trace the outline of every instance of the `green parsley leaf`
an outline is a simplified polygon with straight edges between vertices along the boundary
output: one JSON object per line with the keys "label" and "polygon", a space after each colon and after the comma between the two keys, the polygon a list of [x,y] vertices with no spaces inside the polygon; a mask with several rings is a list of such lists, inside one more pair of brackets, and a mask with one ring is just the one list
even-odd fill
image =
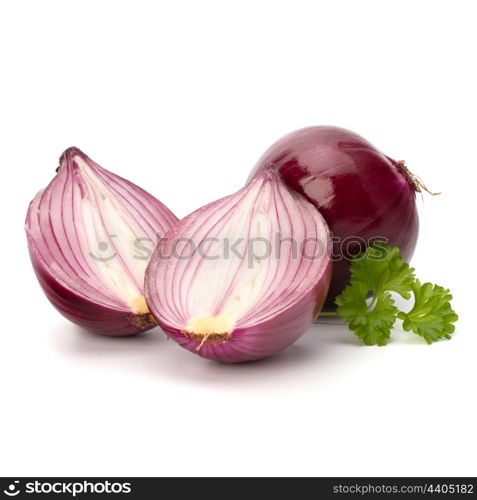
{"label": "green parsley leaf", "polygon": [[422,286],[418,279],[412,285],[415,301],[413,308],[408,313],[400,312],[397,316],[403,320],[403,326],[404,330],[413,332],[423,337],[429,345],[430,344],[444,338],[450,339],[455,329],[453,323],[457,321],[458,317],[451,307],[450,302],[452,296],[449,290],[437,285],[425,282]]}
{"label": "green parsley leaf", "polygon": [[368,293],[368,286],[362,283],[357,283],[348,286],[336,300],[338,307],[337,312],[342,319],[349,324],[349,328],[368,345],[377,345],[382,346],[386,344],[390,337],[391,331],[395,321],[398,310],[395,306],[391,295],[387,292],[382,293],[375,302],[372,309],[368,305],[366,301]]}
{"label": "green parsley leaf", "polygon": [[[368,345],[385,345],[389,339],[398,311],[390,292],[394,291],[405,298],[410,298],[411,285],[414,279],[414,270],[400,257],[398,248],[391,248],[379,240],[368,247],[366,251],[354,259],[351,265],[351,283],[336,300],[338,315],[348,324],[350,329]],[[367,299],[370,291],[374,297],[368,305]]]}
{"label": "green parsley leaf", "polygon": [[377,296],[386,291],[394,291],[406,299],[410,298],[411,285],[414,280],[414,269],[409,266],[400,256],[398,248],[391,248],[383,242],[377,240],[363,253],[352,262],[351,269],[351,283],[354,284],[360,283],[365,285]]}
{"label": "green parsley leaf", "polygon": [[[423,337],[429,344],[443,338],[449,338],[455,329],[454,324],[458,317],[451,307],[452,296],[448,289],[429,283],[422,284],[415,278],[414,271],[401,257],[398,248],[392,248],[378,240],[368,247],[366,251],[353,260],[350,267],[351,276],[350,283],[336,299],[337,313],[348,325],[351,330],[368,345],[385,345],[389,339],[396,318],[402,319],[404,330],[413,332]],[[407,300],[414,294],[414,306],[408,313],[400,312],[395,305],[391,292],[397,293]],[[372,299],[368,298],[371,292]]]}

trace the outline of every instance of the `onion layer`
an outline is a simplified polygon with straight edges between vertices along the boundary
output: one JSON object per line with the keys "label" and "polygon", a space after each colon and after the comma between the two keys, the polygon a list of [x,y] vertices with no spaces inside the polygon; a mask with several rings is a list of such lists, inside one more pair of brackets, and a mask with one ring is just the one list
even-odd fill
{"label": "onion layer", "polygon": [[147,303],[156,320],[171,338],[190,351],[206,358],[227,362],[240,362],[260,359],[274,354],[288,346],[303,334],[320,311],[326,295],[331,275],[331,243],[326,223],[317,210],[302,197],[288,190],[273,170],[267,170],[237,193],[202,207],[174,225],[159,243],[146,272],[145,290]]}
{"label": "onion layer", "polygon": [[25,222],[31,260],[38,279],[49,300],[69,320],[87,329],[106,335],[127,335],[146,330],[156,325],[146,305],[143,289],[144,274],[149,258],[158,239],[178,219],[164,205],[144,190],[100,167],[77,148],[68,148],[61,157],[58,172],[47,188],[38,193],[30,205]]}
{"label": "onion layer", "polygon": [[338,127],[321,126],[307,128],[290,133],[271,146],[259,160],[249,177],[249,182],[271,166],[277,169],[287,186],[305,197],[318,208],[330,227],[333,238],[333,251],[334,269],[329,292],[325,305],[326,310],[335,309],[334,300],[349,282],[349,267],[350,259],[365,249],[372,240],[383,239],[393,247],[399,247],[403,258],[410,261],[417,241],[419,223],[414,194],[423,187],[401,162],[396,161],[385,155],[360,136],[352,132]]}

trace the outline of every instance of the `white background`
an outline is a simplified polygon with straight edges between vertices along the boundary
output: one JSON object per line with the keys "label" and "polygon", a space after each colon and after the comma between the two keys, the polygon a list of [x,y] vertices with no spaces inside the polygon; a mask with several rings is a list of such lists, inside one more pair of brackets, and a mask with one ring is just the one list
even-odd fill
{"label": "white background", "polygon": [[[235,2],[59,1],[3,1],[0,10],[1,277],[0,410],[0,475],[476,475],[477,416],[475,399],[477,331],[471,321],[475,314],[476,88],[476,2],[441,2],[247,1]],[[420,278],[451,287],[460,318],[454,339],[431,345],[396,329],[393,342],[384,348],[363,346],[342,324],[316,324],[298,343],[270,361],[239,366],[225,366],[196,357],[166,339],[159,330],[134,338],[112,339],[86,334],[59,315],[42,294],[28,260],[23,224],[29,200],[52,179],[61,151],[75,144],[103,166],[143,186],[180,216],[240,188],[261,152],[282,135],[299,127],[331,123],[357,131],[395,159],[402,159],[442,196],[418,198],[421,220],[420,240],[413,262]]]}

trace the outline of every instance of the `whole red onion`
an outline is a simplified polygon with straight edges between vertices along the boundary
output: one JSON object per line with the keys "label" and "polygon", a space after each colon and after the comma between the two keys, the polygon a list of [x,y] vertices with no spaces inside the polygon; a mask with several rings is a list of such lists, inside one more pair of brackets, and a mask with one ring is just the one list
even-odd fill
{"label": "whole red onion", "polygon": [[334,240],[333,258],[335,262],[330,289],[325,305],[326,310],[335,309],[334,298],[342,291],[349,281],[349,259],[364,249],[370,240],[380,238],[385,240],[392,246],[399,247],[404,258],[409,261],[413,254],[417,239],[419,226],[415,198],[422,185],[401,162],[391,159],[357,134],[341,128],[329,126],[318,126],[299,130],[286,135],[270,147],[259,160],[249,178],[248,183],[266,168],[272,165],[278,170],[287,186],[303,195],[318,208],[330,227]]}

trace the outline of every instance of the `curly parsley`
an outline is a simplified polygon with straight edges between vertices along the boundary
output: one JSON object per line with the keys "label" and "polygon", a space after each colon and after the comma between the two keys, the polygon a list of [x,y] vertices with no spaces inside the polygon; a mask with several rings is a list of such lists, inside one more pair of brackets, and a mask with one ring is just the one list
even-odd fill
{"label": "curly parsley", "polygon": [[[414,271],[401,257],[398,248],[392,248],[380,241],[376,241],[365,252],[354,259],[350,267],[351,275],[350,283],[336,299],[337,313],[348,325],[351,330],[368,345],[386,345],[390,337],[396,318],[403,320],[404,330],[413,332],[423,337],[429,344],[443,338],[449,339],[455,328],[454,324],[459,316],[451,309],[450,301],[452,297],[448,289],[429,283],[422,284],[415,278]],[[398,310],[393,299],[391,292],[397,293],[405,299],[414,298],[414,307],[407,313]]]}

